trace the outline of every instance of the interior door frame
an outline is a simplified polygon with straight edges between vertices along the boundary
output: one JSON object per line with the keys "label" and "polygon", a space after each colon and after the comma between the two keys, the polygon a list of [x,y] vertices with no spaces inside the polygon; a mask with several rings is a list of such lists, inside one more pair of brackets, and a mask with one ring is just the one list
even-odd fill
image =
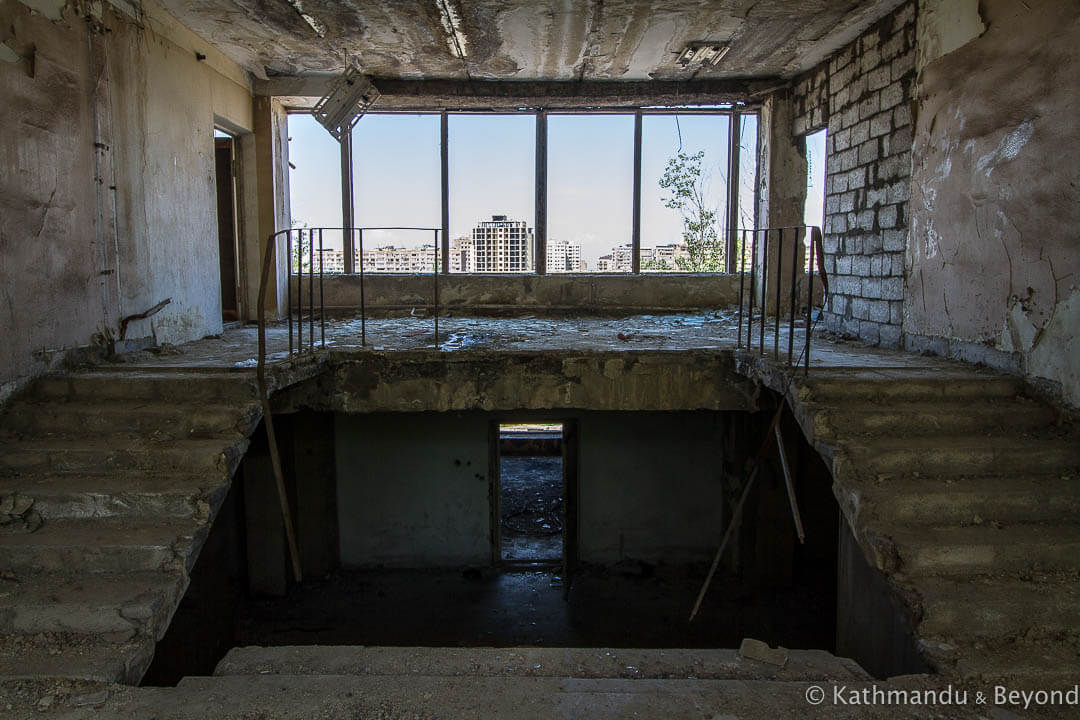
{"label": "interior door frame", "polygon": [[527,421],[561,423],[562,429],[563,517],[562,574],[564,585],[564,597],[568,594],[573,574],[578,564],[579,529],[578,494],[579,479],[578,423],[576,419],[563,416],[548,418],[530,418],[523,420],[518,416],[492,418],[488,426],[489,468],[489,531],[492,567],[501,567],[505,564],[502,558],[501,545],[501,520],[500,425],[514,422]]}

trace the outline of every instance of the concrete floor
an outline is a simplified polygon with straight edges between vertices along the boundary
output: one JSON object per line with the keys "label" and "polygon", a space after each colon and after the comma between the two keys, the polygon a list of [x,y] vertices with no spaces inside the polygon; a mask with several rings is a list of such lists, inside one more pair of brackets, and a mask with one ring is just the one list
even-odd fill
{"label": "concrete floor", "polygon": [[248,600],[239,608],[236,646],[300,644],[369,645],[697,648],[737,648],[743,637],[754,637],[787,647],[832,650],[835,619],[835,576],[825,576],[821,586],[761,587],[737,578],[717,577],[694,624],[686,621],[707,569],[702,566],[665,566],[626,561],[609,568],[583,567],[575,574],[569,598],[564,600],[564,580],[559,573],[535,569],[503,572],[470,570],[345,570],[321,580],[307,581],[283,599]]}
{"label": "concrete floor", "polygon": [[562,561],[563,499],[562,461],[560,457],[513,456],[500,458],[500,513],[501,517],[500,550],[502,559],[511,562],[537,562],[558,563]]}
{"label": "concrete floor", "polygon": [[[432,318],[411,316],[372,318],[366,320],[366,345],[361,345],[361,320],[357,317],[328,318],[325,329],[326,349],[351,352],[409,350],[458,351],[475,349],[492,350],[636,350],[735,349],[738,324],[734,310],[708,310],[691,313],[613,317],[441,317],[439,343],[434,343]],[[255,368],[257,347],[257,329],[254,325],[232,326],[221,335],[178,346],[118,355],[115,361],[132,367],[159,368]],[[822,368],[931,368],[968,367],[954,361],[905,352],[876,348],[855,342],[836,342],[816,333],[811,352],[811,366]],[[288,359],[288,324],[279,321],[267,327],[267,347],[270,363]],[[796,328],[793,345],[796,357],[805,341],[805,329]],[[766,356],[771,359],[775,336],[771,328],[766,334]],[[787,328],[782,325],[779,340],[782,357],[786,360]],[[753,339],[755,349],[760,346],[759,321],[755,317]],[[316,324],[316,341],[322,336]],[[305,348],[309,329],[305,323]]]}

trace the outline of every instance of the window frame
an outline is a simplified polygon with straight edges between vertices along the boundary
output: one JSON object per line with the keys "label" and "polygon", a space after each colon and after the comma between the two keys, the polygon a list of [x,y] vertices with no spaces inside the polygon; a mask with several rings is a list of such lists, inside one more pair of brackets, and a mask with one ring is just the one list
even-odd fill
{"label": "window frame", "polygon": [[[449,120],[451,115],[534,115],[536,128],[535,151],[534,270],[530,273],[523,272],[501,273],[516,275],[547,275],[547,184],[548,146],[547,117],[553,116],[606,115],[632,115],[634,119],[633,151],[632,246],[632,275],[641,275],[641,162],[643,117],[650,115],[719,115],[728,117],[727,212],[725,219],[726,267],[724,273],[691,273],[700,276],[736,273],[735,243],[737,231],[742,230],[738,221],[741,118],[750,114],[758,117],[754,150],[758,181],[755,187],[754,205],[756,209],[761,175],[761,132],[760,109],[754,105],[739,103],[720,107],[698,106],[597,107],[552,109],[529,107],[517,109],[409,109],[369,110],[367,114],[390,115],[434,115],[440,117],[441,219],[440,245],[441,259],[440,274],[450,275],[449,234]],[[357,228],[353,194],[352,134],[347,133],[340,144],[341,169],[342,228]],[[345,274],[356,273],[354,253],[350,243],[344,243]],[[596,271],[558,274],[569,277],[591,275]],[[310,114],[304,109],[289,109],[287,115]],[[456,275],[470,275],[478,273],[452,273]]]}

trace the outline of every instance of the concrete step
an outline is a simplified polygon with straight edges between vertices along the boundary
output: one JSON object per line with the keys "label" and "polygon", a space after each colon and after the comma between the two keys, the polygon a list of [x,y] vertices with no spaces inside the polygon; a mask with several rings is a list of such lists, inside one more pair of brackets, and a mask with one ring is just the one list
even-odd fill
{"label": "concrete step", "polygon": [[1018,378],[967,368],[892,368],[850,370],[813,370],[799,395],[814,402],[837,404],[856,400],[885,403],[966,399],[1011,398],[1024,394],[1024,385]]}
{"label": "concrete step", "polygon": [[[1080,673],[1080,645],[1057,642],[1041,642],[1035,641],[1001,645],[981,644],[972,646],[962,645],[956,650],[959,657],[954,672],[961,679],[982,684],[1001,683],[1010,689],[1051,690],[1072,690]],[[1075,708],[1059,705],[1046,708],[1044,713],[1036,717],[1059,718],[1076,717]]]}
{"label": "concrete step", "polygon": [[967,574],[987,574],[1020,571],[1030,569],[1072,571],[1080,569],[1080,526],[1073,524],[1016,524],[998,528],[988,525],[957,527],[904,527],[895,529],[875,528],[877,534],[891,538],[900,559],[900,569],[907,575],[939,575],[955,577]]}
{"label": "concrete step", "polygon": [[[581,718],[598,720],[662,718],[672,720],[791,718],[854,720],[887,720],[935,717],[963,720],[979,718],[984,715],[964,706],[929,713],[921,706],[835,705],[830,698],[819,707],[806,703],[807,692],[815,683],[831,693],[833,684],[771,680],[764,667],[759,679],[750,680],[680,678],[658,679],[523,677],[333,676],[299,676],[277,675],[184,678],[175,688],[151,687],[113,690],[102,708],[75,717],[139,718],[166,717],[182,720],[209,718],[384,718],[388,720],[411,718],[538,720]],[[945,683],[933,678],[915,677],[875,683],[884,689],[899,687],[908,689],[945,688]],[[838,683],[849,690],[873,687],[871,683]]]}
{"label": "concrete step", "polygon": [[985,476],[950,478],[905,476],[886,476],[860,489],[849,490],[857,501],[864,522],[871,517],[891,525],[903,524],[918,525],[968,525],[995,522],[1007,524],[1053,521],[1068,517],[1080,517],[1080,475],[1010,476]]}
{"label": "concrete step", "polygon": [[0,636],[0,676],[8,681],[54,679],[82,680],[106,684],[118,683],[137,684],[153,658],[155,640],[149,636],[138,636],[127,641],[112,643],[99,637],[65,634],[48,633],[36,635]]}
{"label": "concrete step", "polygon": [[253,402],[242,406],[199,403],[176,403],[115,401],[98,403],[86,401],[68,402],[20,402],[13,405],[0,420],[0,436],[15,437],[31,435],[37,437],[87,437],[105,430],[110,434],[129,433],[148,438],[175,439],[220,437],[238,433],[249,435],[261,417],[259,406]]}
{"label": "concrete step", "polygon": [[21,476],[32,474],[64,474],[109,475],[121,473],[176,474],[205,474],[210,477],[231,476],[247,448],[247,439],[237,434],[230,438],[196,439],[156,442],[139,441],[131,442],[115,437],[104,439],[32,439],[0,442],[0,475]]}
{"label": "concrete step", "polygon": [[231,404],[258,399],[253,371],[170,370],[154,371],[139,369],[95,369],[58,376],[47,376],[36,382],[31,392],[31,398],[76,401],[149,401],[186,403],[203,402],[222,404]]}
{"label": "concrete step", "polygon": [[178,604],[186,587],[183,574],[152,571],[117,574],[28,573],[0,580],[0,635],[49,633],[54,632],[82,635],[99,634],[142,634],[157,640],[163,635],[173,610]]}
{"label": "concrete step", "polygon": [[1080,443],[1053,436],[1033,438],[964,436],[949,436],[861,439],[844,442],[842,451],[836,454],[836,474],[872,478],[878,475],[918,474],[933,477],[1015,474],[1019,477],[1049,474],[1071,474],[1080,467]]}
{"label": "concrete step", "polygon": [[[759,677],[764,665],[741,658],[737,650],[706,649],[500,648],[378,647],[338,646],[234,647],[220,662],[214,672],[216,676],[243,675],[350,675],[383,676],[626,678],[635,679],[686,677],[706,679]],[[790,650],[787,664],[782,668],[774,667],[771,672],[778,680],[812,680],[824,677],[850,681],[869,680],[870,676],[855,662],[818,650]]]}
{"label": "concrete step", "polygon": [[1010,434],[1027,432],[1050,426],[1058,420],[1060,412],[1049,406],[1021,398],[1016,400],[974,400],[959,402],[917,403],[901,402],[884,405],[876,403],[848,404],[841,407],[811,405],[807,409],[813,411],[814,434],[823,438],[836,438],[870,434],[902,437],[921,436]]}
{"label": "concrete step", "polygon": [[191,518],[200,513],[208,515],[217,510],[231,484],[223,476],[197,475],[139,475],[126,473],[113,475],[30,475],[18,477],[0,477],[0,498],[14,492],[33,500],[33,507],[44,519],[112,517],[118,516],[135,517]]}
{"label": "concrete step", "polygon": [[963,578],[939,577],[908,577],[902,582],[916,590],[922,599],[923,618],[918,628],[919,635],[971,640],[1041,638],[1053,637],[1080,629],[1080,583],[1074,573],[1044,576],[1038,581],[1025,581],[1015,575],[982,576]]}
{"label": "concrete step", "polygon": [[189,572],[209,527],[192,520],[163,520],[159,518],[136,520],[125,518],[96,518],[92,519],[65,519],[46,521],[36,532],[25,534],[0,534],[0,567],[16,573],[63,571],[81,573],[124,573],[182,567]]}

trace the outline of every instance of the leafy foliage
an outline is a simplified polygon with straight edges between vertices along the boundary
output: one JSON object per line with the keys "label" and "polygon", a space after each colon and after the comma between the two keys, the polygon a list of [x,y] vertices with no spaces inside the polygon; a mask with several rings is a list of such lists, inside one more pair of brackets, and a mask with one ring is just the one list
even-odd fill
{"label": "leafy foliage", "polygon": [[[660,188],[668,192],[662,199],[665,206],[678,211],[683,223],[683,240],[687,247],[688,257],[675,258],[677,269],[684,272],[722,272],[724,264],[724,252],[722,244],[719,240],[717,227],[718,209],[707,202],[709,175],[701,166],[705,154],[703,150],[692,154],[681,151],[669,159],[659,183]],[[667,265],[660,261],[657,265]],[[664,269],[659,267],[646,269]]]}

